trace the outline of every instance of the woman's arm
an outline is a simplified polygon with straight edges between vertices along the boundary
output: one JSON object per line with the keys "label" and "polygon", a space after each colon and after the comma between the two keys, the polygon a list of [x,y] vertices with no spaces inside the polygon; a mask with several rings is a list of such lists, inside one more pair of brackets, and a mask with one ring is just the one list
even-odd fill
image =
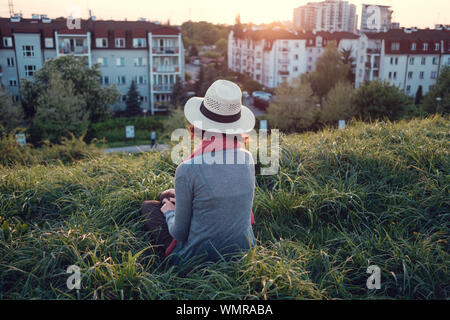
{"label": "woman's arm", "polygon": [[190,184],[190,180],[187,171],[186,165],[182,165],[177,168],[175,176],[175,199],[176,201],[175,210],[170,210],[165,213],[166,220],[170,235],[179,241],[185,241],[188,237],[192,212],[192,187]]}

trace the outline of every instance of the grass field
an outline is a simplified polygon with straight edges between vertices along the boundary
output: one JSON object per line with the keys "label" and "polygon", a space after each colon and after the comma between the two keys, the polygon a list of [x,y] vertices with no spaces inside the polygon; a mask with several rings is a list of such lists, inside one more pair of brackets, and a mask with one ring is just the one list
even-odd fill
{"label": "grass field", "polygon": [[[189,270],[157,264],[138,213],[141,202],[146,199],[155,199],[162,190],[172,187],[175,166],[171,163],[167,152],[138,155],[100,155],[71,163],[39,164],[31,166],[0,167],[0,299],[34,298],[53,299],[361,299],[395,298],[404,299],[446,299],[450,298],[449,249],[450,203],[449,198],[450,169],[449,160],[450,120],[439,117],[394,124],[381,122],[370,124],[354,123],[344,131],[326,130],[322,132],[282,137],[281,171],[275,176],[258,176],[254,207],[256,223],[254,229],[259,244],[239,262],[223,262]],[[82,269],[81,289],[69,291],[66,286],[66,268],[74,263]],[[368,290],[366,286],[368,265],[378,265],[381,269],[381,290]]]}

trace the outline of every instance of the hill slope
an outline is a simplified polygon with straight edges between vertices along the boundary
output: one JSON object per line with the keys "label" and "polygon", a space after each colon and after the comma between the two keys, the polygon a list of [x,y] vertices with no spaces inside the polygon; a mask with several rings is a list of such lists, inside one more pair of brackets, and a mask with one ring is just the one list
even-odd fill
{"label": "hill slope", "polygon": [[[259,245],[239,263],[220,263],[190,272],[158,265],[152,254],[138,214],[140,203],[146,199],[155,199],[161,191],[172,186],[175,167],[166,153],[135,156],[124,155],[104,156],[72,164],[8,168],[0,168],[0,298],[83,298],[192,299],[339,298],[413,298],[418,299],[449,298],[449,234],[450,214],[449,191],[449,120],[440,117],[394,124],[379,122],[372,124],[355,123],[343,131],[328,131],[282,137],[281,171],[275,176],[258,176],[254,207],[256,223],[254,229]],[[66,288],[67,266],[77,264],[82,272],[81,289],[78,294]],[[368,265],[378,265],[381,269],[381,290],[368,290],[366,286]]]}

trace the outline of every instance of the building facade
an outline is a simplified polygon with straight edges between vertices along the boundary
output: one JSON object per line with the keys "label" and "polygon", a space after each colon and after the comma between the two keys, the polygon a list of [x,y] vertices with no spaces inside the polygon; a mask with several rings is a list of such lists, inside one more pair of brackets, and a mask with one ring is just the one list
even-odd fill
{"label": "building facade", "polygon": [[443,67],[450,65],[450,26],[437,26],[436,29],[402,29],[376,33],[369,33],[361,35],[357,48],[356,87],[366,82],[378,79],[388,82],[398,87],[410,96],[414,96],[421,86],[423,94],[427,93],[431,86],[435,84]]}
{"label": "building facade", "polygon": [[157,105],[169,101],[173,86],[179,80],[184,82],[184,50],[180,31],[176,28],[165,26],[144,21],[98,21],[93,17],[88,20],[80,20],[79,28],[69,28],[67,19],[60,19],[52,20],[44,16],[35,16],[31,19],[23,19],[20,15],[9,18],[0,18],[0,36],[2,40],[0,46],[0,71],[1,83],[12,96],[15,101],[20,100],[20,79],[32,79],[33,74],[42,67],[47,60],[66,55],[73,55],[77,57],[86,57],[89,65],[98,64],[101,71],[101,77],[100,81],[102,86],[116,85],[123,96],[122,101],[111,107],[116,110],[124,109],[127,92],[132,81],[136,82],[141,99],[141,109],[150,110],[153,114]]}
{"label": "building facade", "polygon": [[357,28],[357,21],[356,6],[345,1],[339,0],[327,0],[320,2],[312,2],[294,9],[294,13],[293,24],[295,29],[300,30],[311,31],[348,32],[355,33]]}
{"label": "building facade", "polygon": [[352,50],[352,56],[356,59],[357,54],[356,50],[358,43],[358,36],[352,33],[340,32],[331,33],[329,32],[290,32],[286,30],[279,29],[277,30],[252,30],[236,32],[231,30],[228,41],[228,66],[231,70],[248,75],[266,87],[271,88],[275,88],[285,81],[290,82],[305,73],[309,73],[315,70],[316,61],[323,52],[328,44],[332,42],[341,50],[345,49]]}

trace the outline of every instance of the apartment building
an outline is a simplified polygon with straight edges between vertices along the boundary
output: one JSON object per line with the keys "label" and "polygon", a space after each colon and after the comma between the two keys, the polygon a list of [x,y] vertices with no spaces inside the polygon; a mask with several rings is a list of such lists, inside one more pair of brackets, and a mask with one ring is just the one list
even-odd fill
{"label": "apartment building", "polygon": [[264,30],[253,29],[236,32],[230,31],[228,42],[228,68],[234,71],[247,74],[255,80],[259,82],[264,86],[273,89],[285,81],[290,82],[305,73],[309,73],[315,70],[316,61],[323,52],[328,44],[332,42],[341,50],[345,49],[352,50],[352,56],[356,59],[357,55],[356,50],[358,43],[358,36],[352,33],[340,32],[299,32],[280,29]]}
{"label": "apartment building", "polygon": [[50,19],[43,15],[33,15],[33,19],[25,19],[19,15],[9,18],[0,18],[0,36],[2,40],[0,46],[0,82],[12,96],[14,100],[19,100],[20,79],[32,79],[33,74],[42,67],[47,60],[66,55],[73,55],[77,57],[86,57],[89,65],[98,64],[102,73],[101,82],[102,87],[115,84],[123,96],[122,101],[111,107],[118,111],[125,108],[126,94],[133,79],[137,83],[141,101],[141,107],[145,110],[149,110],[153,113],[158,103],[169,101],[173,86],[178,79],[184,82],[184,51],[180,29],[143,21],[108,21],[97,20],[93,17],[87,20],[81,20],[78,28],[68,28],[67,19]]}
{"label": "apartment building", "polygon": [[357,48],[356,87],[360,86],[362,83],[378,79],[388,82],[397,86],[410,96],[414,96],[420,86],[424,95],[427,93],[431,86],[435,84],[443,67],[450,64],[450,26],[436,26],[436,29],[418,29],[414,28],[394,30],[384,32],[361,34]]}
{"label": "apartment building", "polygon": [[321,31],[348,32],[355,33],[357,28],[357,23],[356,6],[345,1],[339,0],[328,0],[320,2],[312,2],[294,9],[294,15],[293,22],[294,28],[298,30],[315,31]]}

